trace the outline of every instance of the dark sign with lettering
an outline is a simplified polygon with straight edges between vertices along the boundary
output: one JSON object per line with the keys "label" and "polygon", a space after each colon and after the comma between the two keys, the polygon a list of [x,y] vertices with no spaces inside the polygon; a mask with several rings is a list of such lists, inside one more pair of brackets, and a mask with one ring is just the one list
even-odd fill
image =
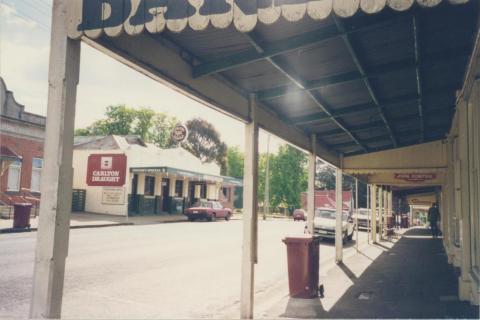
{"label": "dark sign with lettering", "polygon": [[125,184],[126,168],[126,156],[123,154],[91,154],[88,158],[86,182],[88,186],[122,186]]}

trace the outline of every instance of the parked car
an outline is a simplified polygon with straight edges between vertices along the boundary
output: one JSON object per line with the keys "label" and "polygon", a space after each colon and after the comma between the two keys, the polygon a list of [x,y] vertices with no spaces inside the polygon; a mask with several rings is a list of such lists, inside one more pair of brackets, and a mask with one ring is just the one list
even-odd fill
{"label": "parked car", "polygon": [[[371,228],[372,221],[370,220],[372,219],[371,214],[371,209],[362,208],[358,208],[358,226],[359,230],[370,230]],[[377,209],[377,213],[376,222],[377,222],[376,226],[377,232],[379,228],[379,212]]]}
{"label": "parked car", "polygon": [[206,219],[209,221],[214,221],[219,218],[225,219],[226,221],[230,220],[232,214],[232,210],[228,208],[222,207],[224,206],[217,201],[203,201],[203,200],[196,203],[191,207],[185,210],[184,214],[187,216],[189,221],[194,221],[200,219]]}
{"label": "parked car", "polygon": [[294,221],[306,221],[306,214],[304,210],[302,209],[295,209],[292,216]]}
{"label": "parked car", "polygon": [[[336,209],[326,208],[318,208],[315,210],[314,227],[314,234],[322,238],[328,238],[335,239]],[[342,238],[344,243],[352,239],[354,230],[355,228],[353,220],[347,212],[343,212],[342,217]]]}

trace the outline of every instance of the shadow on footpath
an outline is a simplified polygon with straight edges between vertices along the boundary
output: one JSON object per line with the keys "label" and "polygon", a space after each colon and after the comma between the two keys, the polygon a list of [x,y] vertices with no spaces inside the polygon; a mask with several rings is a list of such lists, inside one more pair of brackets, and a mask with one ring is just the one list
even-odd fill
{"label": "shadow on footpath", "polygon": [[[353,283],[327,312],[322,305],[322,299],[298,299],[290,298],[284,312],[280,317],[297,318],[466,318],[479,319],[479,308],[468,303],[458,301],[458,277],[453,267],[449,265],[440,239],[432,239],[429,230],[416,228],[407,231],[401,239],[391,248],[381,254],[358,278],[347,265],[342,263],[338,265],[346,277]],[[325,295],[328,296],[329,288],[325,286]]]}

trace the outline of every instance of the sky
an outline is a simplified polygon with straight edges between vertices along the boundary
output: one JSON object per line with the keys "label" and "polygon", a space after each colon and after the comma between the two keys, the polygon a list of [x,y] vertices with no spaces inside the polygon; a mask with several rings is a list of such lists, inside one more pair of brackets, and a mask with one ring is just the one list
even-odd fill
{"label": "sky", "polygon": [[[117,61],[82,43],[81,54],[80,80],[77,92],[76,116],[75,123],[76,128],[83,128],[103,117],[106,107],[110,105],[123,104],[136,108],[148,107],[158,112],[164,112],[179,119],[184,122],[191,118],[200,117],[212,123],[218,130],[223,140],[230,146],[238,146],[244,151],[244,124],[185,96],[133,70]],[[47,107],[48,67],[52,0],[0,0],[0,75],[4,80],[8,90],[12,91],[17,102],[25,106],[26,111],[46,116]],[[260,131],[259,152],[267,152],[267,133]],[[275,153],[284,142],[272,135],[270,145],[270,151]]]}

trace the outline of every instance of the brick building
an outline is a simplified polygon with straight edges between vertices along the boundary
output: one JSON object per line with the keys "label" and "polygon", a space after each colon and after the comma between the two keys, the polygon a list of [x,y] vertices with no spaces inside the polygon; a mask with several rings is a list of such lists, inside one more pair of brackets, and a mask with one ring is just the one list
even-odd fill
{"label": "brick building", "polygon": [[[39,196],[40,188],[40,180],[43,163],[43,146],[45,130],[45,117],[26,112],[24,106],[16,102],[12,92],[7,90],[5,83],[0,77],[0,158],[1,164],[0,189],[0,204],[10,204],[7,202],[19,201],[18,196],[28,194],[28,198],[33,198]],[[26,199],[22,197],[22,202]]]}

